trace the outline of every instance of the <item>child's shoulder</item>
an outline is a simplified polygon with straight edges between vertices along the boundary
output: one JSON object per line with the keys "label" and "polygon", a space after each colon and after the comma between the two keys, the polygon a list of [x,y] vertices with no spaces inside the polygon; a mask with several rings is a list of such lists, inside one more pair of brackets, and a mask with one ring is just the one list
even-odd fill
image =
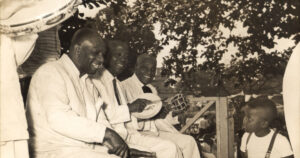
{"label": "child's shoulder", "polygon": [[289,141],[286,136],[282,135],[283,134],[278,133],[275,140],[274,144],[274,148],[281,154],[281,157],[285,157],[288,156],[293,155],[292,149]]}
{"label": "child's shoulder", "polygon": [[289,142],[286,136],[285,136],[280,133],[278,133],[276,137],[276,140],[275,141],[279,143],[284,143],[282,142],[287,143],[285,142],[289,143]]}
{"label": "child's shoulder", "polygon": [[242,139],[247,139],[248,138],[250,134],[251,134],[253,133],[245,132],[242,137]]}

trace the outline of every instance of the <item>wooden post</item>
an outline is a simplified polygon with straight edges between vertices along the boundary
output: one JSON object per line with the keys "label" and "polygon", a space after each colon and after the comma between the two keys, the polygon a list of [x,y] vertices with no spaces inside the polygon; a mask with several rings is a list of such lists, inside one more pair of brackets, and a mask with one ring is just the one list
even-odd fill
{"label": "wooden post", "polygon": [[228,109],[227,98],[223,97],[219,97],[216,103],[216,123],[217,129],[216,127],[217,133],[217,157],[220,158],[233,158],[234,156],[233,144],[234,140],[233,124],[233,122],[232,118],[229,118],[228,111]]}
{"label": "wooden post", "polygon": [[182,133],[184,133],[186,129],[188,129],[194,122],[198,120],[200,116],[204,113],[213,105],[215,101],[210,101],[210,102],[206,104],[204,108],[203,108],[197,113],[196,114],[192,119],[188,121],[186,125],[179,131]]}
{"label": "wooden post", "polygon": [[214,104],[212,103],[216,103],[216,123],[217,151],[217,158],[233,158],[234,156],[234,120],[229,111],[227,99],[226,97],[199,97],[199,98],[191,96],[187,96],[188,100],[193,103],[194,102],[205,101],[209,101],[191,120],[187,122],[187,124],[179,131],[182,133],[189,127],[206,111]]}

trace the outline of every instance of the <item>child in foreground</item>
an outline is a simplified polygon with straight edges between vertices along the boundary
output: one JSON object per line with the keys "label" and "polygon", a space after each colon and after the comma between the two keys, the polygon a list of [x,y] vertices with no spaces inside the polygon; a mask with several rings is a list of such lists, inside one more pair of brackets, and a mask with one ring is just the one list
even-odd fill
{"label": "child in foreground", "polygon": [[274,102],[264,97],[259,97],[254,99],[247,103],[247,107],[246,114],[244,118],[243,125],[246,131],[242,138],[240,150],[242,151],[243,158],[294,158],[293,153],[289,142],[286,137],[280,134],[275,130],[271,129],[270,125],[277,115],[277,111],[276,106]]}

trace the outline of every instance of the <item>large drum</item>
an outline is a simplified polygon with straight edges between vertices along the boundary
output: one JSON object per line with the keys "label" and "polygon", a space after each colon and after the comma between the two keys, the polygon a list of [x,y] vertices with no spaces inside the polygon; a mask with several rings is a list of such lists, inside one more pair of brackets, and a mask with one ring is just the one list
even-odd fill
{"label": "large drum", "polygon": [[54,0],[56,1],[48,0],[40,0],[35,2],[28,6],[22,8],[15,13],[10,17],[8,19],[4,19],[0,20],[0,34],[5,34],[9,36],[17,36],[35,33],[43,31],[56,25],[60,23],[70,17],[76,10],[79,4],[78,0]]}

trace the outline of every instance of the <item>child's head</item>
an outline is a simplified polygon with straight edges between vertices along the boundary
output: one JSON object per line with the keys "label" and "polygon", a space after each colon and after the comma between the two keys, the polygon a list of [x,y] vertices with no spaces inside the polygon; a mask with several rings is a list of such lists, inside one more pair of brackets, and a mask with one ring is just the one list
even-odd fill
{"label": "child's head", "polygon": [[246,105],[247,105],[246,115],[245,115],[243,123],[245,128],[246,132],[255,132],[269,128],[271,123],[276,117],[277,113],[276,106],[274,102],[265,97],[259,97],[249,101]]}

